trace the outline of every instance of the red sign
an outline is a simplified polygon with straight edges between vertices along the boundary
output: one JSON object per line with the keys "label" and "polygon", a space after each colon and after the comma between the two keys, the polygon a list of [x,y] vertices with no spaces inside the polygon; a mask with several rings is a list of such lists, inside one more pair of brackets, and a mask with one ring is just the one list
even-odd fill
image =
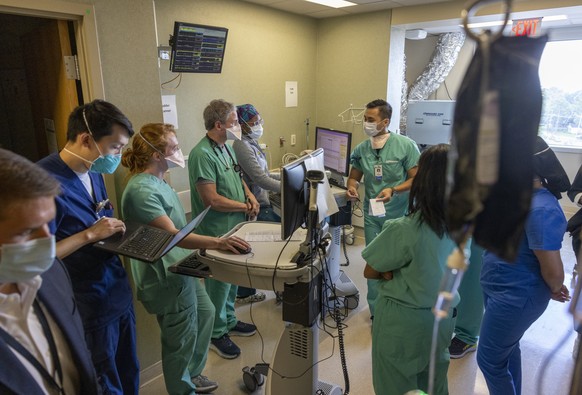
{"label": "red sign", "polygon": [[541,23],[542,19],[540,16],[539,18],[535,18],[516,20],[513,21],[512,31],[515,36],[535,36],[540,29],[541,31]]}

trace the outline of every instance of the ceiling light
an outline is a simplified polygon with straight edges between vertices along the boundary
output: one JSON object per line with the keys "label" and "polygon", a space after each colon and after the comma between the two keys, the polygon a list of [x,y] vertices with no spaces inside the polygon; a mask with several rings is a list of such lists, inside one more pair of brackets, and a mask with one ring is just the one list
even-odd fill
{"label": "ceiling light", "polygon": [[553,21],[566,20],[568,16],[564,15],[554,15],[552,16],[544,16],[542,19],[542,21]]}
{"label": "ceiling light", "polygon": [[313,3],[319,4],[330,7],[336,8],[340,8],[352,6],[356,5],[357,4],[348,1],[338,0],[304,0]]}

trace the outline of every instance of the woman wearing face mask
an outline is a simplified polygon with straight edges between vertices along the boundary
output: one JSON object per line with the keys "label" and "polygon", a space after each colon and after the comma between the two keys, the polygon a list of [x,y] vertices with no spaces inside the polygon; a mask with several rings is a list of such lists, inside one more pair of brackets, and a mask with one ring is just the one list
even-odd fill
{"label": "woman wearing face mask", "polygon": [[[356,146],[351,155],[350,162],[352,166],[347,183],[347,197],[353,200],[359,199],[358,190],[359,183],[364,176],[365,195],[363,199],[365,242],[367,246],[379,234],[385,221],[403,216],[407,208],[408,200],[408,193],[417,170],[417,166],[420,154],[416,143],[407,137],[389,132],[388,127],[392,113],[392,108],[387,102],[381,99],[377,99],[367,104],[364,119],[364,132],[368,138]],[[374,315],[374,302],[377,295],[377,280],[369,279],[367,298],[372,319]],[[384,206],[385,214],[373,215],[370,211],[370,199],[377,199]]]}
{"label": "woman wearing face mask", "polygon": [[[242,136],[241,140],[234,140],[233,147],[243,171],[243,177],[249,188],[260,204],[260,210],[256,220],[263,221],[280,222],[280,217],[274,212],[269,199],[269,191],[280,192],[281,185],[278,177],[269,173],[266,157],[258,142],[263,133],[263,120],[255,107],[251,104],[237,105],[237,113],[242,132]],[[259,302],[265,299],[265,294],[254,289],[239,286],[237,293],[237,303]]]}
{"label": "woman wearing face mask", "polygon": [[[244,249],[250,246],[238,237],[220,238],[190,234],[179,245],[153,264],[147,264],[130,258],[132,272],[136,283],[138,298],[149,313],[156,315],[161,331],[162,363],[166,387],[169,394],[183,394],[206,393],[214,391],[219,385],[201,374],[205,365],[213,326],[215,310],[200,280],[168,272],[167,268],[191,253],[188,249],[207,248],[229,250],[236,253],[236,247]],[[122,196],[122,212],[125,220],[143,223],[175,233],[187,223],[186,217],[176,192],[163,179],[163,175],[172,167],[185,167],[185,161],[172,124],[148,124],[143,126],[138,134],[133,138],[131,148],[126,149],[121,162],[132,175]]]}

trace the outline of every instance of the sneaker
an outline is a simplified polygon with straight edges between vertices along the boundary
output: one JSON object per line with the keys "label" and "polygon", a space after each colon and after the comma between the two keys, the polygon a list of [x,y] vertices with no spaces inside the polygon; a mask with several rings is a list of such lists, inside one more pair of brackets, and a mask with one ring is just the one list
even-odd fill
{"label": "sneaker", "polygon": [[247,297],[243,297],[241,298],[237,297],[236,299],[236,303],[239,304],[245,304],[259,302],[263,301],[266,297],[265,293],[258,291],[256,293]]}
{"label": "sneaker", "polygon": [[256,326],[252,324],[241,322],[243,321],[237,321],[237,323],[235,327],[230,330],[229,335],[234,336],[241,336],[246,337],[254,335],[256,332]]}
{"label": "sneaker", "polygon": [[218,388],[218,384],[214,381],[210,380],[207,376],[200,375],[191,378],[192,383],[196,386],[196,393],[200,394],[204,394],[211,393]]}
{"label": "sneaker", "polygon": [[221,337],[217,339],[212,338],[211,343],[209,348],[214,351],[220,356],[226,359],[233,359],[238,357],[241,353],[240,349],[236,344],[232,342],[228,334],[226,334]]}
{"label": "sneaker", "polygon": [[451,342],[451,345],[449,346],[450,358],[453,359],[457,359],[461,358],[467,354],[467,353],[476,351],[477,346],[468,344],[464,342],[456,337],[454,337]]}

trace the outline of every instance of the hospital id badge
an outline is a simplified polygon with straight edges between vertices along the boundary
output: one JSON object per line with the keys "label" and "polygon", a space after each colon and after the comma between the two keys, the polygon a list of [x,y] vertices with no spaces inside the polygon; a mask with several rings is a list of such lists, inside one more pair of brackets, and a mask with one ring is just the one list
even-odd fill
{"label": "hospital id badge", "polygon": [[374,172],[375,178],[377,181],[381,181],[382,179],[382,165],[380,164],[378,165],[374,165]]}

